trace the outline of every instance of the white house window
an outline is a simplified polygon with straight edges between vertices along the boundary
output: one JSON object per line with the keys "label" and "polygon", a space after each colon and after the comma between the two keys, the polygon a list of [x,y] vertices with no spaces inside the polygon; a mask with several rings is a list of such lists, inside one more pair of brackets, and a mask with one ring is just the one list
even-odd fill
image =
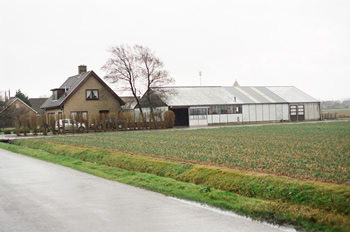
{"label": "white house window", "polygon": [[86,111],[73,111],[75,112],[71,112],[71,119],[75,120],[76,121],[80,121],[89,119],[88,118],[88,112]]}
{"label": "white house window", "polygon": [[99,90],[93,89],[89,89],[91,90],[86,90],[86,100],[99,100]]}

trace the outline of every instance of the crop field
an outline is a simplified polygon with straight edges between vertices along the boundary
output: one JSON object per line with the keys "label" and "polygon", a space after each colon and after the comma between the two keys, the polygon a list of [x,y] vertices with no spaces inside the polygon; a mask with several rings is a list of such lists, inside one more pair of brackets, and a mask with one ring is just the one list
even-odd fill
{"label": "crop field", "polygon": [[350,185],[350,121],[343,122],[273,125],[237,127],[232,127],[213,129],[183,130],[146,131],[134,132],[121,132],[75,136],[44,138],[48,140],[73,145],[107,149],[152,156],[173,160],[231,168],[291,177],[303,180],[311,180]]}

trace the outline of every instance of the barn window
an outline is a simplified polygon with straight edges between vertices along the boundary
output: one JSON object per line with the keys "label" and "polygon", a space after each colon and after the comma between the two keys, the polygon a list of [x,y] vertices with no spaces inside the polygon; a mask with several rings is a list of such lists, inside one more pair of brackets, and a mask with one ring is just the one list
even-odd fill
{"label": "barn window", "polygon": [[207,109],[205,108],[192,108],[194,109],[190,109],[190,119],[207,119]]}
{"label": "barn window", "polygon": [[222,105],[221,107],[220,105],[220,113],[223,114],[227,114],[227,106],[226,105]]}
{"label": "barn window", "polygon": [[242,112],[242,105],[235,105],[235,112],[233,113],[237,114],[241,114]]}
{"label": "barn window", "polygon": [[241,114],[242,112],[242,105],[213,105],[215,106],[210,106],[209,111],[209,115],[222,114]]}

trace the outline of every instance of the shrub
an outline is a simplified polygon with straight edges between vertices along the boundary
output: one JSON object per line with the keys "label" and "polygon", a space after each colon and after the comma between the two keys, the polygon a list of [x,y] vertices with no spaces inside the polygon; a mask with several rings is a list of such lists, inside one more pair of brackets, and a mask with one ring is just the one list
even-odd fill
{"label": "shrub", "polygon": [[137,125],[138,129],[143,129],[145,126],[145,124],[143,120],[142,121],[142,117],[140,113],[138,115],[137,121]]}
{"label": "shrub", "polygon": [[131,112],[125,112],[128,123],[128,127],[131,129],[135,129],[136,126],[133,113]]}
{"label": "shrub", "polygon": [[28,131],[27,116],[28,115],[21,115],[19,116],[20,120],[21,128],[24,134],[25,135],[26,135]]}
{"label": "shrub", "polygon": [[91,118],[91,124],[92,122],[91,126],[95,133],[96,132],[98,131],[98,124],[97,126],[98,122],[97,117],[96,115],[92,115]]}
{"label": "shrub", "polygon": [[126,114],[126,112],[120,112],[119,114],[119,118],[121,121],[122,128],[123,130],[127,129],[128,125]]}
{"label": "shrub", "polygon": [[164,119],[166,126],[166,128],[172,128],[174,127],[175,119],[175,113],[173,111],[169,110],[165,112],[164,115]]}
{"label": "shrub", "polygon": [[55,116],[51,115],[50,114],[50,119],[49,122],[51,131],[52,129],[53,134],[56,134],[55,128],[56,120]]}
{"label": "shrub", "polygon": [[46,134],[47,136],[47,126],[48,128],[46,114],[41,114],[40,119],[41,117],[41,130],[45,136]]}
{"label": "shrub", "polygon": [[66,133],[65,126],[65,120],[66,118],[64,114],[62,117],[63,121],[62,119],[62,133],[65,134]]}
{"label": "shrub", "polygon": [[34,133],[34,135],[37,135],[38,130],[37,115],[30,115],[30,120],[29,118],[30,122],[29,120],[30,129],[32,130],[32,133]]}
{"label": "shrub", "polygon": [[20,134],[20,124],[19,119],[15,119],[15,124],[14,122],[15,126],[15,133],[18,137]]}
{"label": "shrub", "polygon": [[103,131],[106,132],[107,128],[106,122],[106,118],[105,114],[102,114],[101,121]]}

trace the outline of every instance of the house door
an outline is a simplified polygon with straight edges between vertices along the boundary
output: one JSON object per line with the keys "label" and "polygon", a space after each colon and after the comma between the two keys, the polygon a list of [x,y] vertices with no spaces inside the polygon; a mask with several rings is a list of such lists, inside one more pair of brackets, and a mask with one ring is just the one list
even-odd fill
{"label": "house door", "polygon": [[305,120],[305,116],[304,105],[290,105],[290,120],[293,121],[303,121]]}

